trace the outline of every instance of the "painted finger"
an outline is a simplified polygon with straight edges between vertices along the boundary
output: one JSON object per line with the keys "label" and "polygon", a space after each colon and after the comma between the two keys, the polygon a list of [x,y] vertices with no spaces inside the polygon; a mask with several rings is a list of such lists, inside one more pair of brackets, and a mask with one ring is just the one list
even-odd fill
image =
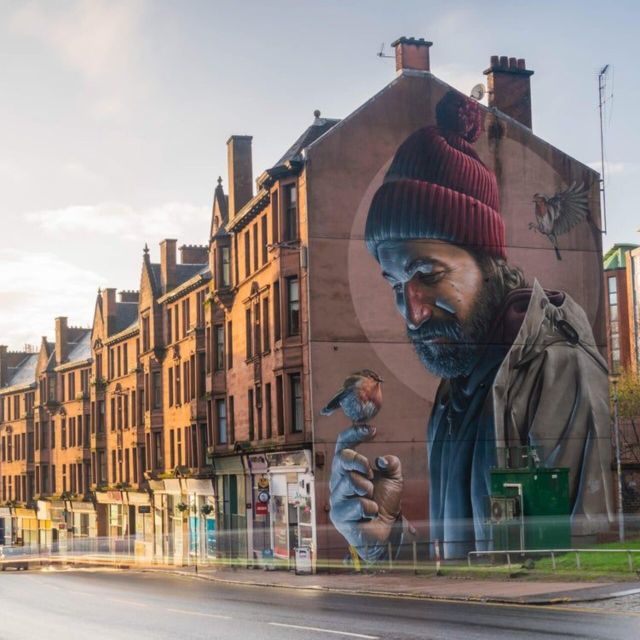
{"label": "painted finger", "polygon": [[335,452],[336,454],[347,448],[354,448],[359,444],[371,440],[375,435],[376,431],[375,427],[364,425],[357,426],[353,426],[341,432],[337,438]]}
{"label": "painted finger", "polygon": [[366,479],[360,474],[353,472],[349,472],[342,476],[340,480],[331,491],[331,501],[336,503],[341,500],[356,497],[363,497],[372,498],[374,489],[373,483]]}
{"label": "painted finger", "polygon": [[372,500],[365,498],[357,498],[353,498],[332,502],[330,515],[333,523],[343,526],[350,522],[356,522],[375,517],[378,513],[378,505]]}
{"label": "painted finger", "polygon": [[340,467],[346,471],[353,471],[362,474],[371,480],[373,477],[373,472],[369,460],[364,456],[351,449],[345,449],[338,455]]}
{"label": "painted finger", "polygon": [[402,480],[402,469],[400,459],[396,456],[388,455],[376,458],[375,465],[379,472],[386,477],[391,479]]}

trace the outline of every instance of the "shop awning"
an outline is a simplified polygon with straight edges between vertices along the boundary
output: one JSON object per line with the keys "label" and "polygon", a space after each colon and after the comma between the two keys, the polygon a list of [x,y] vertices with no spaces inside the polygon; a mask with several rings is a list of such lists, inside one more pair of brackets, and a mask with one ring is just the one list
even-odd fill
{"label": "shop awning", "polygon": [[229,474],[227,475],[238,474],[244,474],[244,468],[241,456],[231,456],[227,457],[214,459],[214,466],[216,474],[220,475]]}
{"label": "shop awning", "polygon": [[207,496],[214,495],[214,491],[213,484],[212,480],[208,479],[194,479],[190,478],[186,480],[186,490],[188,494],[193,494]]}
{"label": "shop awning", "polygon": [[122,492],[118,491],[108,491],[106,492],[96,492],[96,501],[101,504],[122,504],[123,501],[122,496]]}
{"label": "shop awning", "polygon": [[37,517],[36,511],[33,509],[20,508],[16,508],[14,512],[15,517],[32,519],[36,519]]}
{"label": "shop awning", "polygon": [[144,492],[131,492],[131,491],[127,493],[128,503],[131,505],[150,505],[150,498],[148,493]]}
{"label": "shop awning", "polygon": [[76,513],[80,512],[81,513],[95,513],[95,508],[92,502],[78,501],[71,501],[71,510]]}

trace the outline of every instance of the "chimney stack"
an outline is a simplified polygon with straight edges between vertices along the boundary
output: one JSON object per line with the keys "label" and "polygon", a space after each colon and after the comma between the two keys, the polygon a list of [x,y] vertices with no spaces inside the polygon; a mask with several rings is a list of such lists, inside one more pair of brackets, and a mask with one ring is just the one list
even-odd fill
{"label": "chimney stack", "polygon": [[526,69],[525,60],[494,55],[490,60],[490,67],[483,73],[487,75],[488,93],[488,103],[490,107],[494,107],[527,127],[532,129],[532,114],[530,77],[535,72]]}
{"label": "chimney stack", "polygon": [[173,288],[176,284],[176,257],[177,239],[165,239],[160,244],[161,285],[163,293],[165,293]]}
{"label": "chimney stack", "polygon": [[111,335],[115,330],[117,310],[116,309],[116,288],[105,288],[102,292],[102,311],[107,335]]}
{"label": "chimney stack", "polygon": [[199,245],[183,245],[179,247],[180,257],[181,264],[206,264],[208,261],[208,247]]}
{"label": "chimney stack", "polygon": [[67,360],[69,339],[68,332],[68,317],[57,317],[55,320],[55,356],[57,365],[63,364]]}
{"label": "chimney stack", "polygon": [[8,370],[7,353],[8,347],[5,345],[0,345],[0,387],[6,386],[8,379]]}
{"label": "chimney stack", "polygon": [[228,154],[229,205],[229,210],[232,217],[253,197],[253,181],[252,158],[252,136],[240,135],[232,135],[227,142]]}
{"label": "chimney stack", "polygon": [[429,50],[433,43],[428,41],[423,38],[413,38],[401,37],[390,44],[395,48],[396,72],[404,70],[430,71],[430,63]]}
{"label": "chimney stack", "polygon": [[133,290],[122,290],[118,292],[119,298],[119,303],[139,303],[139,291]]}

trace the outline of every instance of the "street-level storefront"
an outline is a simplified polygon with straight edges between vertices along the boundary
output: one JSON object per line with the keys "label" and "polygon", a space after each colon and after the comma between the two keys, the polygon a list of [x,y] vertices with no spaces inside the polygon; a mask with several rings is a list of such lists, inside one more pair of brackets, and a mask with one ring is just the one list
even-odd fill
{"label": "street-level storefront", "polygon": [[209,479],[182,478],[149,481],[153,496],[153,524],[154,528],[153,549],[153,556],[157,562],[185,565],[203,562],[216,557],[216,507],[213,482]]}
{"label": "street-level storefront", "polygon": [[35,509],[30,509],[17,507],[13,510],[15,521],[15,536],[14,540],[15,544],[22,545],[26,547],[38,547],[38,524],[37,513]]}
{"label": "street-level storefront", "polygon": [[127,491],[126,498],[129,510],[129,517],[132,524],[132,533],[134,536],[134,552],[136,559],[143,561],[150,561],[153,557],[153,517],[150,494],[146,492]]}
{"label": "street-level storefront", "polygon": [[183,485],[186,491],[186,497],[188,505],[189,537],[189,556],[190,562],[206,562],[216,558],[216,509],[213,483],[211,479],[203,479],[189,478],[183,481]]}
{"label": "street-level storefront", "polygon": [[89,552],[94,551],[94,546],[97,535],[97,516],[94,504],[90,501],[73,501],[71,500],[66,503],[67,510],[66,514],[68,535],[67,539],[68,547],[75,552]]}
{"label": "street-level storefront", "polygon": [[96,492],[97,529],[100,539],[99,550],[120,553],[132,553],[131,534],[132,524],[135,528],[135,522],[131,522],[128,504],[126,502],[125,492],[117,490],[112,490],[104,492]]}
{"label": "street-level storefront", "polygon": [[[217,551],[218,557],[232,559],[247,559],[248,550],[247,529],[247,493],[245,483],[245,467],[243,463],[244,456],[236,455],[214,458],[216,481],[215,491],[217,504]],[[249,510],[252,504],[249,500]]]}
{"label": "street-level storefront", "polygon": [[315,567],[316,546],[314,491],[314,478],[311,468],[311,453],[307,450],[285,452],[274,452],[247,456],[252,478],[253,496],[253,544],[256,557],[264,557],[265,553],[286,562],[287,566],[292,566],[295,558],[295,549],[301,547],[308,548]]}
{"label": "street-level storefront", "polygon": [[11,510],[9,507],[0,507],[0,544],[5,545],[12,545],[14,540],[13,531],[13,526]]}

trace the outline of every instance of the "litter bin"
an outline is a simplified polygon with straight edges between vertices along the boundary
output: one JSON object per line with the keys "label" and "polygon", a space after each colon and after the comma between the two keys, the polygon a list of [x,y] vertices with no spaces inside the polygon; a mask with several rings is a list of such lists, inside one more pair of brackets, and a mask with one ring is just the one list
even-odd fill
{"label": "litter bin", "polygon": [[310,547],[295,547],[295,575],[307,575],[312,573],[311,551]]}

